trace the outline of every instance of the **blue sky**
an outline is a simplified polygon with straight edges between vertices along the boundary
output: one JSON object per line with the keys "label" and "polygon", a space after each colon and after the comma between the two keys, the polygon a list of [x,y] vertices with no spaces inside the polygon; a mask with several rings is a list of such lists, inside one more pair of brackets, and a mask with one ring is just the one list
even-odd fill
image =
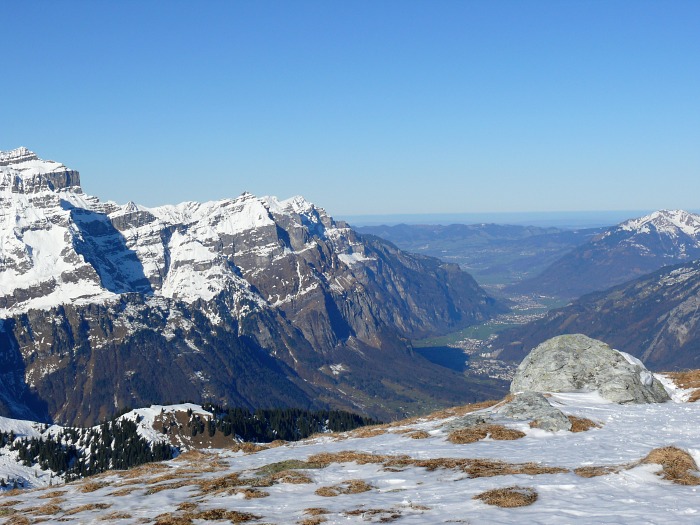
{"label": "blue sky", "polygon": [[245,191],[285,198],[299,193],[336,215],[700,208],[700,2],[694,1],[299,1],[204,2],[4,1],[0,6],[3,76],[0,86],[0,151],[24,145],[46,158],[58,160],[80,171],[86,192],[119,202],[131,200],[147,205],[233,197]]}

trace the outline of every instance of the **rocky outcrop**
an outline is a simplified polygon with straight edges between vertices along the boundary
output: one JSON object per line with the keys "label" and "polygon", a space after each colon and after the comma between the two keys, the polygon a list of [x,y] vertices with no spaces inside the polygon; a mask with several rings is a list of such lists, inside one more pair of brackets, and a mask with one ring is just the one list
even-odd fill
{"label": "rocky outcrop", "polygon": [[612,349],[607,344],[580,334],[572,334],[555,337],[541,344],[530,353],[519,366],[511,385],[511,392],[560,392],[593,391],[597,392],[604,398],[615,403],[651,403],[668,401],[669,397],[662,385],[644,366],[640,361],[628,355]]}
{"label": "rocky outcrop", "polygon": [[535,392],[523,392],[516,396],[513,400],[498,408],[495,413],[505,418],[520,421],[531,421],[533,427],[548,431],[571,430],[571,423],[567,416],[558,409],[552,406],[549,402],[541,393]]}

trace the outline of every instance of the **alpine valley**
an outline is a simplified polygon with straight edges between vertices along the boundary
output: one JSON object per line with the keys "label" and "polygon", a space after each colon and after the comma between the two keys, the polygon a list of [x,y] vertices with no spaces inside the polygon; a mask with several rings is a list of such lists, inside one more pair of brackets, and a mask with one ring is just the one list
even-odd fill
{"label": "alpine valley", "polygon": [[0,415],[83,426],[101,421],[128,407],[183,402],[209,402],[252,409],[261,407],[338,408],[386,419],[501,395],[506,388],[503,382],[468,377],[433,364],[412,351],[410,339],[450,332],[481,322],[507,310],[456,265],[430,257],[406,253],[372,235],[363,236],[299,196],[285,201],[246,193],[234,199],[148,208],[131,203],[120,205],[83,194],[78,172],[56,162],[43,160],[25,148],[0,153]]}

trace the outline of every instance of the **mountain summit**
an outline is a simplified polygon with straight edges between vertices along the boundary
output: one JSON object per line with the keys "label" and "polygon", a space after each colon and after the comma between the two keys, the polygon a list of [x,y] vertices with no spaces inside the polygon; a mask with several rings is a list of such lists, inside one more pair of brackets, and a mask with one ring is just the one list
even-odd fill
{"label": "mountain summit", "polygon": [[60,418],[64,422],[92,423],[124,407],[189,399],[247,406],[339,406],[383,417],[480,396],[467,381],[412,354],[405,340],[453,330],[481,321],[504,309],[457,267],[432,258],[407,254],[378,238],[362,236],[300,196],[285,200],[246,193],[234,199],[148,208],[131,202],[120,205],[83,194],[78,173],[56,162],[42,160],[25,148],[0,153],[2,176],[0,192],[0,320],[0,357],[5,363],[0,410],[13,415]]}
{"label": "mountain summit", "polygon": [[512,287],[513,291],[534,292],[569,298],[577,297],[590,292],[603,290],[639,277],[665,266],[692,261],[700,256],[700,215],[680,210],[661,210],[643,217],[629,220],[607,230],[590,241],[578,247],[552,264],[538,276],[524,281]]}

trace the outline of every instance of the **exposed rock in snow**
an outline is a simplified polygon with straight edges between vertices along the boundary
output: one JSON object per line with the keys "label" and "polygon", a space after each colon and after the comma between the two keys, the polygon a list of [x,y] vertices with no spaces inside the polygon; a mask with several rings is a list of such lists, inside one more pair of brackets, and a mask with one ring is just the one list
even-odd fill
{"label": "exposed rock in snow", "polygon": [[663,402],[669,400],[668,395],[660,382],[654,378],[639,360],[610,348],[607,344],[580,334],[572,334],[555,337],[541,344],[530,353],[519,366],[511,385],[511,392],[561,392],[596,391],[605,399],[618,403],[644,403]]}
{"label": "exposed rock in snow", "polygon": [[571,430],[571,422],[560,410],[552,406],[546,398],[541,393],[535,392],[523,392],[515,397],[515,399],[509,402],[495,411],[499,415],[506,418],[519,421],[532,420],[537,428],[548,431]]}

